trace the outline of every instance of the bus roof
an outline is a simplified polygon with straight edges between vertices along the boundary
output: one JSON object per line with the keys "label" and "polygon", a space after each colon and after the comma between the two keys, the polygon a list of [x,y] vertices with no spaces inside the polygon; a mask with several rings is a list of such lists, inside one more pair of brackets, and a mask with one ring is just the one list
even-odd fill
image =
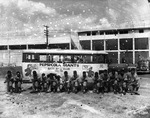
{"label": "bus roof", "polygon": [[32,49],[28,50],[23,50],[23,53],[47,53],[62,54],[109,54],[104,51],[100,51],[86,50],[67,50],[63,49],[65,50],[59,49]]}

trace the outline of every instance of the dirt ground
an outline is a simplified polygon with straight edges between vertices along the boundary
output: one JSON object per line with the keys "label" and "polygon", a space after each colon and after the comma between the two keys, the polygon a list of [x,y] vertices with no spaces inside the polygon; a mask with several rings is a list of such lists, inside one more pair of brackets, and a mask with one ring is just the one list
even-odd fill
{"label": "dirt ground", "polygon": [[6,94],[6,89],[3,78],[0,79],[0,118],[150,118],[150,75],[148,75],[141,80],[141,87],[139,91],[140,95],[129,95],[131,94],[124,95],[109,93],[105,93],[104,95],[92,93],[93,92],[89,92],[85,94],[81,93],[74,94],[74,93],[67,94],[67,93],[34,93],[30,93],[31,90],[26,89],[32,85],[28,84],[24,84],[23,87],[26,90],[20,94]]}

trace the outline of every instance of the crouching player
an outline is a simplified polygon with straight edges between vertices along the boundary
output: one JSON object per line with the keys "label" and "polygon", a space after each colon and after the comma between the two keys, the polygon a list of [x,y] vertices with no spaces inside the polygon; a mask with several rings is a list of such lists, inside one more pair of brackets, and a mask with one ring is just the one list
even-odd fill
{"label": "crouching player", "polygon": [[87,73],[88,74],[87,81],[87,86],[88,90],[92,90],[93,92],[94,86],[94,72],[92,70],[92,66]]}
{"label": "crouching player", "polygon": [[128,88],[131,93],[131,95],[136,94],[140,94],[137,92],[140,86],[140,80],[139,82],[140,79],[136,73],[136,70],[133,68],[132,68],[130,73],[128,73],[128,77],[129,83]]}
{"label": "crouching player", "polygon": [[94,81],[94,92],[98,93],[102,92],[100,93],[104,94],[104,87],[103,82],[98,73],[99,72],[95,72]]}
{"label": "crouching player", "polygon": [[82,76],[79,81],[80,83],[81,89],[83,93],[86,93],[88,91],[87,84],[88,86],[88,82],[87,79],[88,81],[88,76],[87,76],[85,71],[84,71]]}
{"label": "crouching player", "polygon": [[46,92],[53,92],[51,91],[56,92],[57,92],[57,82],[56,75],[52,73],[51,73],[47,75],[47,81],[48,91]]}
{"label": "crouching player", "polygon": [[46,73],[42,73],[41,79],[41,83],[40,86],[41,84],[41,89],[43,92],[47,92],[48,89],[47,78],[45,74]]}
{"label": "crouching player", "polygon": [[104,87],[104,92],[109,92],[109,82],[110,78],[107,70],[104,70],[104,72],[100,74],[100,78],[102,79]]}
{"label": "crouching player", "polygon": [[51,81],[51,91],[56,92],[57,92],[57,81],[56,74],[51,73],[50,75]]}
{"label": "crouching player", "polygon": [[108,82],[109,83],[108,90],[109,91],[113,91],[115,94],[119,92],[118,78],[118,73],[114,70],[112,70],[110,74],[109,72],[109,78],[110,78]]}
{"label": "crouching player", "polygon": [[123,69],[122,69],[119,74],[118,77],[119,85],[119,89],[120,93],[121,93],[125,95],[128,89],[127,84],[127,75],[124,71]]}
{"label": "crouching player", "polygon": [[56,86],[57,89],[57,92],[62,92],[63,90],[63,83],[62,79],[58,73],[55,77],[56,77],[57,84],[57,88]]}
{"label": "crouching player", "polygon": [[4,83],[7,83],[7,93],[10,93],[8,92],[12,93],[13,91],[13,86],[14,80],[12,74],[12,72],[11,71],[7,71],[7,73],[5,77],[6,79]]}
{"label": "crouching player", "polygon": [[64,82],[64,86],[65,92],[66,90],[69,94],[71,91],[71,77],[69,76],[67,71],[65,71],[64,74],[64,76],[62,76],[62,81]]}
{"label": "crouching player", "polygon": [[79,90],[79,84],[80,86],[79,81],[79,77],[77,73],[77,71],[73,71],[73,76],[71,78],[72,91],[75,93],[77,93]]}
{"label": "crouching player", "polygon": [[33,71],[33,75],[32,82],[33,86],[32,84],[33,91],[38,92],[40,91],[40,79],[39,79],[36,71]]}
{"label": "crouching player", "polygon": [[22,89],[21,88],[22,81],[22,77],[19,71],[18,72],[17,70],[16,75],[14,79],[15,87],[15,91],[16,93],[20,93]]}

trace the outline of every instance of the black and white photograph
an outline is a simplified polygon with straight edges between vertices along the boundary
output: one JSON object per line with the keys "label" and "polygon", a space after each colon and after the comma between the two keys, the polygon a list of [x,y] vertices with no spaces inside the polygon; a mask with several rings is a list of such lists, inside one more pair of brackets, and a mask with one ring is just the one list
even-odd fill
{"label": "black and white photograph", "polygon": [[0,118],[150,118],[150,0],[0,0]]}

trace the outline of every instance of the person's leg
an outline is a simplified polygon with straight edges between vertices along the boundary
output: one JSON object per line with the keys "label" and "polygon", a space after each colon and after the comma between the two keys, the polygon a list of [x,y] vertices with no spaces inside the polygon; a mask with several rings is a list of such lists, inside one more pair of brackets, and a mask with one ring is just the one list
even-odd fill
{"label": "person's leg", "polygon": [[7,82],[7,92],[10,92],[9,82]]}
{"label": "person's leg", "polygon": [[129,90],[131,94],[132,95],[133,95],[134,89],[132,84],[129,85]]}

